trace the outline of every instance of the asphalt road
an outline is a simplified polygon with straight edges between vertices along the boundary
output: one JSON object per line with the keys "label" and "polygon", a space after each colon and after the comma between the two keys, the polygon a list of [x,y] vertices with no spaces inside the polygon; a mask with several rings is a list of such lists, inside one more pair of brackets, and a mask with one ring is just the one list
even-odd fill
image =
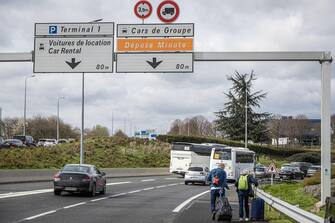
{"label": "asphalt road", "polygon": [[[100,222],[112,222],[127,223],[131,222],[142,223],[160,222],[167,223],[190,222],[208,222],[209,216],[209,199],[208,186],[194,185],[184,185],[183,179],[177,176],[154,176],[150,177],[140,177],[118,178],[108,179],[107,194],[94,197],[88,197],[81,195],[73,195],[65,193],[61,196],[55,196],[53,193],[52,184],[48,182],[38,183],[6,184],[0,186],[0,222],[46,222],[50,223],[55,222]],[[232,203],[235,217],[237,213],[236,198],[235,192],[232,189],[229,194],[229,198]],[[194,200],[191,199],[198,195]]]}

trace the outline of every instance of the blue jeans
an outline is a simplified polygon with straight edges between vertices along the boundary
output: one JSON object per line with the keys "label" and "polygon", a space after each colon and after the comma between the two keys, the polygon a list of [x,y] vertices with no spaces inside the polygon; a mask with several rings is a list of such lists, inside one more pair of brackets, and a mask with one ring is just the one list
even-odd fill
{"label": "blue jeans", "polygon": [[249,218],[249,198],[248,193],[249,195],[248,191],[238,191],[239,208],[239,217],[242,218],[244,217],[244,208],[245,210],[245,217],[248,218]]}
{"label": "blue jeans", "polygon": [[[216,206],[215,208],[216,202],[217,197],[219,197],[220,189],[214,189],[212,190],[211,191],[211,212],[215,212],[216,210]],[[225,195],[225,189],[222,189],[222,197],[226,196]]]}

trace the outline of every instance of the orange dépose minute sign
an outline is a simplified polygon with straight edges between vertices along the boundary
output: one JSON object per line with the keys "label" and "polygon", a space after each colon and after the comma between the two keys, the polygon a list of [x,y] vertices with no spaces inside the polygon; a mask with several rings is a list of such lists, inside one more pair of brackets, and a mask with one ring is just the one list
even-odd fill
{"label": "orange d\u00e9pose minute sign", "polygon": [[163,51],[193,51],[193,38],[168,38],[170,39],[164,38],[160,38],[156,39],[150,38],[146,38],[144,39],[118,39],[117,44],[117,51],[120,52],[130,52]]}

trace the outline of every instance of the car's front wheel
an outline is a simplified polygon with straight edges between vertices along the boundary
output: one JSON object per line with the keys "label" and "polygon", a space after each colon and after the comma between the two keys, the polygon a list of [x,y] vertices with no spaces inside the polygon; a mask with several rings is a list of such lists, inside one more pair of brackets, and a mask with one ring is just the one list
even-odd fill
{"label": "car's front wheel", "polygon": [[189,182],[187,181],[185,181],[185,185],[188,185]]}
{"label": "car's front wheel", "polygon": [[54,193],[54,195],[59,196],[60,196],[62,191],[60,190],[56,190],[55,188]]}

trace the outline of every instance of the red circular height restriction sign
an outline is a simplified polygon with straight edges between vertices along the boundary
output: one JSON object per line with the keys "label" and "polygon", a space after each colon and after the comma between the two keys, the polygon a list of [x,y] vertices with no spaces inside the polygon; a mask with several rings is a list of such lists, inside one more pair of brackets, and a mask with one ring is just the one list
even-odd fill
{"label": "red circular height restriction sign", "polygon": [[140,0],[142,1],[137,2],[134,8],[134,12],[137,17],[141,19],[143,19],[147,18],[151,15],[152,11],[152,6],[149,1],[144,0]]}
{"label": "red circular height restriction sign", "polygon": [[157,12],[158,17],[162,22],[169,23],[173,22],[178,18],[179,14],[179,7],[176,2],[170,0],[166,0],[162,2],[158,5]]}

